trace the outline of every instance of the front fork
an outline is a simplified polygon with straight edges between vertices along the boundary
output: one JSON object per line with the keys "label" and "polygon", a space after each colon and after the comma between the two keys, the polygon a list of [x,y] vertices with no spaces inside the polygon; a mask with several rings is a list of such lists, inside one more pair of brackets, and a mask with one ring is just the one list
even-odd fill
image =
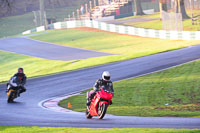
{"label": "front fork", "polygon": [[100,101],[99,106],[102,106],[103,104],[104,103],[108,105],[109,105],[109,103],[105,101]]}
{"label": "front fork", "polygon": [[7,86],[6,92],[8,92],[10,87],[10,85],[8,83]]}
{"label": "front fork", "polygon": [[13,88],[12,90],[11,88],[9,91],[8,89],[7,96],[9,96],[12,91],[14,92]]}

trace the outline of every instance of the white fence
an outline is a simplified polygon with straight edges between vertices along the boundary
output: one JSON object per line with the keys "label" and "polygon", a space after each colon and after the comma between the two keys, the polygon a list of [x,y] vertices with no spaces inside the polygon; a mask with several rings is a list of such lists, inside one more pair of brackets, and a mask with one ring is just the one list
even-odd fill
{"label": "white fence", "polygon": [[[139,28],[128,26],[117,25],[104,23],[105,22],[100,22],[92,20],[84,20],[76,21],[77,20],[73,21],[59,22],[52,24],[48,25],[48,29],[60,29],[69,28],[84,27],[88,27],[100,29],[106,31],[108,31],[123,34],[134,35],[143,37],[158,38],[162,39],[179,40],[200,40],[200,31],[171,31],[159,30],[149,29]],[[33,32],[38,32],[43,31],[45,30],[44,26],[29,30],[22,33],[23,35],[32,33]]]}

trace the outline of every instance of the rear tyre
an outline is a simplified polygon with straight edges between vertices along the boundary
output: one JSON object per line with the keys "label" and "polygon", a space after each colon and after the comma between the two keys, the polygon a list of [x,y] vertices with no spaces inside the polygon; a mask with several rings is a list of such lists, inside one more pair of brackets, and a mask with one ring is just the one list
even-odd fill
{"label": "rear tyre", "polygon": [[86,117],[87,119],[91,119],[92,117],[89,112],[87,107],[86,112]]}
{"label": "rear tyre", "polygon": [[10,103],[12,103],[14,98],[14,93],[15,92],[11,91],[7,93],[9,93],[9,94],[7,102]]}
{"label": "rear tyre", "polygon": [[105,103],[103,103],[102,106],[99,106],[98,111],[98,115],[99,119],[101,119],[105,116],[107,109],[108,105]]}

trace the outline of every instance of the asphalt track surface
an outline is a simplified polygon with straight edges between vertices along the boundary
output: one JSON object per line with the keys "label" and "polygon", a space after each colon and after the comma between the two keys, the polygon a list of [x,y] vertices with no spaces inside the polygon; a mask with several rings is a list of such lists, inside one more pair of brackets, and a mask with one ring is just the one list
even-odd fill
{"label": "asphalt track surface", "polygon": [[157,20],[159,19],[145,18],[129,18],[131,19],[121,20],[116,20],[106,21],[106,23],[115,24],[119,24],[130,23],[133,22],[131,23],[135,22],[139,22],[150,21]]}
{"label": "asphalt track surface", "polygon": [[182,49],[153,55],[134,59],[120,62],[113,63],[96,67],[83,69],[59,74],[36,78],[28,79],[26,87],[28,92],[21,94],[21,97],[17,98],[15,103],[7,104],[7,97],[5,91],[5,84],[0,84],[0,125],[30,126],[37,126],[60,127],[69,127],[102,128],[200,128],[200,118],[186,118],[164,117],[141,117],[115,116],[106,114],[103,120],[99,120],[95,117],[90,120],[86,119],[84,113],[74,112],[70,112],[62,113],[49,110],[42,108],[38,105],[40,102],[53,97],[57,97],[70,94],[84,89],[92,87],[96,79],[100,78],[103,71],[106,70],[110,71],[112,75],[112,80],[116,81],[141,75],[164,69],[198,59],[200,58],[200,45],[196,45],[191,47]]}
{"label": "asphalt track surface", "polygon": [[54,60],[64,60],[62,61],[73,60],[84,59],[92,57],[106,56],[112,54],[100,52],[89,50],[71,47],[67,46],[63,46],[50,43],[46,42],[39,41],[33,40],[26,38],[20,37],[16,37],[18,38],[12,38],[0,39],[0,50],[13,52],[14,53],[18,53],[24,55],[30,56],[47,59]]}

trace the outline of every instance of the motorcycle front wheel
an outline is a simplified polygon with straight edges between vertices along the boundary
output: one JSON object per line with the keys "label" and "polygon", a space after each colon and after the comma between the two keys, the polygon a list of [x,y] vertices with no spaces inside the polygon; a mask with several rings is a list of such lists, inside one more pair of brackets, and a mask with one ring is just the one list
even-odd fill
{"label": "motorcycle front wheel", "polygon": [[14,96],[14,92],[10,90],[8,93],[9,95],[8,94],[8,98],[7,102],[9,103],[13,102]]}
{"label": "motorcycle front wheel", "polygon": [[98,115],[99,119],[101,119],[105,116],[107,109],[108,105],[105,103],[103,103],[102,106],[99,106],[98,111]]}
{"label": "motorcycle front wheel", "polygon": [[92,117],[89,112],[87,107],[86,109],[86,117],[87,119],[91,119]]}

